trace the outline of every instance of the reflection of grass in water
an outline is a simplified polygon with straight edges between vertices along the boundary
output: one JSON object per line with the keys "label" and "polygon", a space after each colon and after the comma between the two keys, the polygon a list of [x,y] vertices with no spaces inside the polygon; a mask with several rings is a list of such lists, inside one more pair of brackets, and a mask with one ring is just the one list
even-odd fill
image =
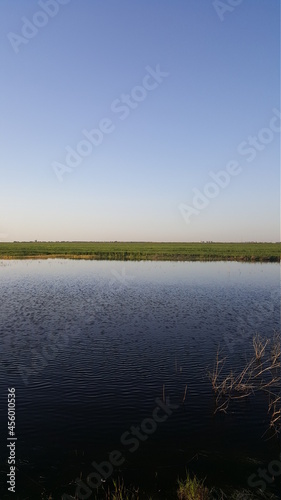
{"label": "reflection of grass in water", "polygon": [[0,259],[49,258],[91,259],[100,260],[138,260],[205,261],[220,260],[254,262],[261,262],[263,261],[274,262],[280,261],[280,244],[276,243],[187,243],[167,242],[163,243],[149,242],[24,242],[4,243],[0,242]]}

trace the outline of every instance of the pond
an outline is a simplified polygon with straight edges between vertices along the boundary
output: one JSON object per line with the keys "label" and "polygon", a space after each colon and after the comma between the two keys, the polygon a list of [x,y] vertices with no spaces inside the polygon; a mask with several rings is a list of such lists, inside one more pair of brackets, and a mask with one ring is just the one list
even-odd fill
{"label": "pond", "polygon": [[[216,412],[215,398],[207,372],[213,370],[218,348],[225,361],[224,368],[240,372],[253,354],[253,336],[257,333],[270,339],[280,328],[280,303],[279,264],[251,264],[232,262],[136,262],[65,260],[0,261],[0,354],[1,358],[0,377],[0,434],[2,443],[7,443],[7,388],[15,387],[16,394],[16,498],[41,498],[41,492],[52,493],[54,499],[60,499],[64,492],[74,496],[76,486],[75,481],[80,475],[85,484],[90,473],[90,490],[81,490],[80,498],[95,498],[98,485],[104,486],[118,476],[150,493],[153,498],[173,498],[178,476],[184,478],[187,469],[206,481],[207,485],[227,490],[231,488],[249,488],[255,493],[255,485],[249,486],[249,477],[279,458],[279,441],[269,433],[268,397],[263,394],[235,401],[223,412]],[[6,482],[8,449],[5,445],[1,447],[1,498],[7,498]],[[266,482],[267,492],[277,492],[280,475],[272,482]]]}

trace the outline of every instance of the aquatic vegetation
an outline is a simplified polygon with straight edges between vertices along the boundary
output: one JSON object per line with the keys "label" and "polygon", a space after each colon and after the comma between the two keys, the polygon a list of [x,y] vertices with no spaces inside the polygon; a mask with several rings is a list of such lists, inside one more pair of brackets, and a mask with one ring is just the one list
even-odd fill
{"label": "aquatic vegetation", "polygon": [[[221,358],[221,354],[218,349],[214,367],[212,372],[208,371],[208,376],[211,382],[215,397],[216,406],[215,413],[219,411],[226,413],[230,403],[235,400],[241,400],[259,392],[264,393],[268,395],[268,412],[270,415],[270,428],[276,436],[280,433],[281,413],[280,382],[281,384],[280,367],[280,333],[275,333],[272,339],[264,339],[258,334],[254,335],[253,342],[254,355],[241,371],[235,374],[231,371],[225,374],[225,364],[226,358]],[[270,350],[266,348],[270,345]]]}
{"label": "aquatic vegetation", "polygon": [[208,489],[204,484],[204,482],[199,480],[194,476],[193,480],[187,472],[187,476],[184,481],[178,480],[178,486],[177,495],[179,500],[211,500],[211,495]]}
{"label": "aquatic vegetation", "polygon": [[139,490],[131,487],[132,488],[127,488],[124,483],[123,479],[118,478],[117,480],[113,480],[113,489],[108,488],[105,494],[104,500],[138,500],[140,499],[139,494]]}
{"label": "aquatic vegetation", "polygon": [[281,337],[280,333],[276,332],[275,331],[274,336],[272,341],[271,350],[271,360],[273,365],[274,365],[280,360],[281,352]]}
{"label": "aquatic vegetation", "polygon": [[269,341],[269,339],[262,339],[259,334],[256,334],[253,338],[253,345],[255,353],[255,356],[258,361],[260,361],[263,356],[267,345],[268,345]]}

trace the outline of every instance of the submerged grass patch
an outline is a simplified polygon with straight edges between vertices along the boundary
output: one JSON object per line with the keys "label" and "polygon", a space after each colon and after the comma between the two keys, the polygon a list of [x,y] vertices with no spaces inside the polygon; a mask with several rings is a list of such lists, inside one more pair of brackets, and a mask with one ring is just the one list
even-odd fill
{"label": "submerged grass patch", "polygon": [[137,261],[141,260],[178,261],[222,261],[267,262],[280,262],[280,243],[274,243],[182,243],[178,242],[164,243],[140,242],[23,242],[3,243],[0,243],[0,259],[29,259],[58,258],[79,259]]}
{"label": "submerged grass patch", "polygon": [[273,339],[263,338],[257,333],[253,336],[253,355],[242,370],[237,373],[231,370],[230,372],[224,370],[226,357],[222,358],[218,349],[214,367],[212,372],[208,372],[215,398],[216,407],[215,412],[222,412],[226,413],[231,402],[245,399],[251,396],[259,393],[267,396],[268,404],[268,413],[270,416],[270,424],[269,429],[275,435],[279,436],[281,423],[281,408],[280,385],[281,381],[280,372],[281,362],[280,358],[281,354],[280,342],[281,340],[279,332],[274,332]]}
{"label": "submerged grass patch", "polygon": [[[203,481],[194,476],[191,478],[188,472],[185,480],[178,480],[178,486],[168,493],[162,491],[155,495],[146,492],[132,486],[126,486],[123,479],[119,478],[111,481],[111,484],[103,488],[100,494],[89,497],[95,500],[278,500],[277,496],[270,493],[259,491],[254,493],[248,489],[232,490],[232,492],[227,494],[221,490],[207,488]],[[41,493],[41,500],[55,500],[57,497],[45,491]],[[66,494],[59,497],[63,500],[79,500],[83,497],[79,496]]]}
{"label": "submerged grass patch", "polygon": [[204,484],[204,482],[199,480],[195,477],[192,479],[188,473],[186,478],[184,481],[178,480],[178,486],[177,495],[179,500],[211,500],[211,495],[208,489]]}

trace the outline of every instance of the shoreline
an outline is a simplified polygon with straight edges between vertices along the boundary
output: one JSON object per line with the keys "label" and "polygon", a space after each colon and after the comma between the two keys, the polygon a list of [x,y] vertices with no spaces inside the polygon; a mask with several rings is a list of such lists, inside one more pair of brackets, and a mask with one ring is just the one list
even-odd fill
{"label": "shoreline", "polygon": [[266,257],[238,257],[234,258],[222,257],[206,258],[194,257],[196,258],[182,256],[178,258],[174,258],[162,256],[148,257],[143,256],[139,258],[121,258],[98,256],[76,255],[66,255],[62,254],[56,255],[44,255],[11,256],[0,255],[0,260],[49,260],[59,259],[70,260],[82,260],[105,261],[141,262],[147,261],[148,262],[230,262],[253,263],[280,263],[280,257],[273,256],[268,258]]}

